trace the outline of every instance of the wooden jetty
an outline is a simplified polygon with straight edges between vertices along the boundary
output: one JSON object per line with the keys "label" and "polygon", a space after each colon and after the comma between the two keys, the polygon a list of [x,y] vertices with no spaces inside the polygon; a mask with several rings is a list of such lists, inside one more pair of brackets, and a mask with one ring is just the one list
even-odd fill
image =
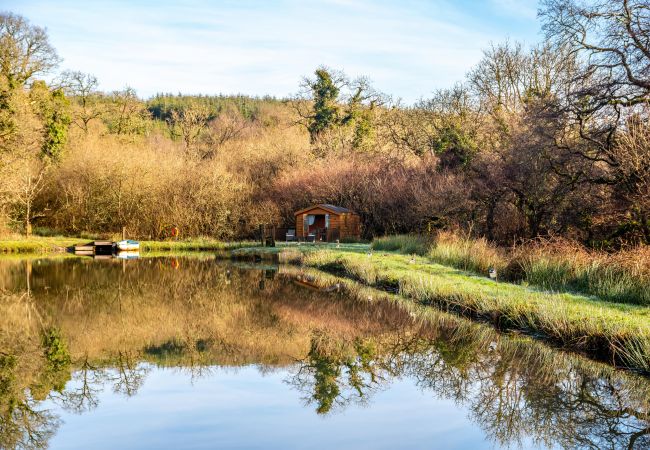
{"label": "wooden jetty", "polygon": [[93,255],[108,255],[112,254],[114,246],[114,241],[100,240],[98,241],[94,241],[81,245],[77,245],[73,247],[75,254],[80,255],[92,256]]}

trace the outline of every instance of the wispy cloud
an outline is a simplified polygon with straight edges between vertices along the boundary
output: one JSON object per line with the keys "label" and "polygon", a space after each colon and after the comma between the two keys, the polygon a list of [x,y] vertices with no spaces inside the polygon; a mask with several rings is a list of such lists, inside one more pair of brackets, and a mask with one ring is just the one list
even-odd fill
{"label": "wispy cloud", "polygon": [[365,75],[373,80],[377,88],[410,101],[460,80],[468,69],[480,59],[482,50],[491,42],[507,38],[533,40],[538,24],[522,9],[516,10],[519,20],[504,20],[502,8],[514,8],[515,0],[494,0],[491,6],[470,0],[406,1],[335,0],[303,1],[298,0],[266,1],[174,2],[170,1],[94,2],[20,0],[7,2],[5,8],[25,15],[34,23],[48,27],[52,41],[64,59],[64,67],[91,72],[99,78],[105,90],[118,89],[128,84],[146,96],[159,92],[267,94],[285,96],[295,92],[301,77],[310,73],[320,64],[343,69],[352,76]]}

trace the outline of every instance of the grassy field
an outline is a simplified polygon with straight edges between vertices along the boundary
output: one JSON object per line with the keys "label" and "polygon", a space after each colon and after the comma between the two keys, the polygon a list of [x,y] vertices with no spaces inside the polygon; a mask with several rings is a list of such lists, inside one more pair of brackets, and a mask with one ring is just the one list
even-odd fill
{"label": "grassy field", "polygon": [[563,240],[539,241],[506,249],[494,247],[484,239],[476,239],[442,231],[435,238],[429,239],[412,235],[398,235],[376,239],[372,244],[373,250],[393,251],[405,254],[424,255],[432,261],[448,266],[486,276],[490,268],[495,268],[502,280],[533,285],[548,290],[575,292],[596,296],[602,300],[650,306],[650,247],[643,246],[614,253],[591,251],[574,242]]}
{"label": "grassy field", "polygon": [[33,236],[28,238],[19,236],[11,236],[11,237],[0,239],[0,253],[35,253],[58,252],[65,252],[68,247],[88,241],[89,239],[65,237],[47,237]]}
{"label": "grassy field", "polygon": [[192,239],[173,241],[140,241],[140,247],[142,252],[161,251],[202,251],[225,250],[230,250],[248,247],[256,245],[256,242],[247,241],[227,242],[206,238],[196,238]]}

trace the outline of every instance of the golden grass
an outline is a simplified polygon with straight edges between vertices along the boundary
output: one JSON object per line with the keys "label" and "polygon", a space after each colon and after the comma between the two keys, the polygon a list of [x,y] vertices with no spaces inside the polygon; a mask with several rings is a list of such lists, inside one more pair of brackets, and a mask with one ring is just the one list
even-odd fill
{"label": "golden grass", "polygon": [[[425,255],[432,261],[487,277],[490,268],[495,268],[500,279],[515,282],[520,282],[548,290],[582,293],[595,296],[602,300],[650,306],[650,247],[642,246],[610,253],[589,250],[574,242],[560,239],[540,240],[508,249],[498,248],[492,245],[483,238],[475,238],[450,232],[442,231],[431,241],[416,236],[390,236],[373,241],[373,248],[409,254]],[[405,248],[405,242],[409,242],[409,248]]]}

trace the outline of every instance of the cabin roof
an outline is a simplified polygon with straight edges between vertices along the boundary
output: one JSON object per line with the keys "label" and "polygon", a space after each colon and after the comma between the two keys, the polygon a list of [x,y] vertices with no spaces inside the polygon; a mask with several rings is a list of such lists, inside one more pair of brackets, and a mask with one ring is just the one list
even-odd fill
{"label": "cabin roof", "polygon": [[300,210],[295,212],[294,215],[297,215],[305,213],[311,210],[319,208],[327,211],[336,215],[346,214],[349,213],[353,213],[353,211],[343,207],[330,204],[317,204]]}

